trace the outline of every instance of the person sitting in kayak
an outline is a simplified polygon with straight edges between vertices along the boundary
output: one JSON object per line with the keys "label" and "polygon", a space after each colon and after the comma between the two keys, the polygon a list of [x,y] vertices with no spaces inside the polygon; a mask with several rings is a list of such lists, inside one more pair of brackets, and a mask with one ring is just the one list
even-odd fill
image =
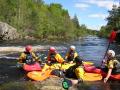
{"label": "person sitting in kayak", "polygon": [[105,72],[107,72],[107,76],[104,78],[104,82],[105,84],[108,80],[111,74],[114,74],[119,71],[118,70],[117,68],[119,67],[116,67],[120,65],[120,64],[118,60],[116,60],[115,56],[115,52],[112,50],[108,50],[107,55],[107,57],[105,61],[104,60],[105,68],[101,69]]}
{"label": "person sitting in kayak", "polygon": [[32,46],[31,45],[28,45],[25,47],[25,51],[22,53],[21,54],[18,60],[19,63],[24,64],[22,63],[30,64],[36,62],[34,61],[39,61],[39,59],[32,50]]}
{"label": "person sitting in kayak", "polygon": [[64,60],[60,54],[59,54],[55,48],[56,47],[50,47],[47,58],[49,64],[59,63],[63,63],[64,61]]}
{"label": "person sitting in kayak", "polygon": [[70,46],[70,48],[65,57],[65,60],[67,60],[67,62],[73,63],[73,62],[78,55],[78,53],[74,50],[76,49],[75,46],[71,45],[73,46]]}
{"label": "person sitting in kayak", "polygon": [[[74,85],[75,82],[75,84],[80,82],[83,81],[84,74],[85,72],[83,66],[83,62],[82,64],[83,59],[81,59],[78,55],[75,59],[75,65],[68,68],[65,72],[65,76],[68,78],[73,78],[73,80],[71,80]],[[74,81],[74,79],[75,79],[75,80]]]}

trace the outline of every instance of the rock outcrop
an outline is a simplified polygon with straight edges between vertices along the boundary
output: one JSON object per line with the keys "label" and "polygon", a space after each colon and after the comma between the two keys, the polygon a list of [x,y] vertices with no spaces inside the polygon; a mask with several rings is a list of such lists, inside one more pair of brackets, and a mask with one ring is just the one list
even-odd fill
{"label": "rock outcrop", "polygon": [[64,90],[62,86],[62,82],[60,78],[58,77],[51,77],[42,82],[37,82],[33,85],[38,89],[36,90]]}
{"label": "rock outcrop", "polygon": [[13,40],[19,38],[19,34],[18,34],[16,29],[6,23],[0,22],[0,40]]}

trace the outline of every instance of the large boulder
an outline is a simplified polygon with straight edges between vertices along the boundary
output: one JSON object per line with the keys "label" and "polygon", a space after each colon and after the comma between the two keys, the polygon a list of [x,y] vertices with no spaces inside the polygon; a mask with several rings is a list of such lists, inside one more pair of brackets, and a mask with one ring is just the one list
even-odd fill
{"label": "large boulder", "polygon": [[16,29],[6,23],[0,22],[0,39],[3,40],[13,40],[19,38],[19,34],[18,34]]}

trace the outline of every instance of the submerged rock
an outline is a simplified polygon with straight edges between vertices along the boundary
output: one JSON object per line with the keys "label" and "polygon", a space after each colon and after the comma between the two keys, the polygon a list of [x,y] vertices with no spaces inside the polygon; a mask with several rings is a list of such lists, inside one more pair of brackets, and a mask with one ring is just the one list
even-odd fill
{"label": "submerged rock", "polygon": [[19,38],[19,34],[18,34],[16,29],[15,28],[11,26],[6,23],[0,22],[0,39],[3,40],[13,40]]}

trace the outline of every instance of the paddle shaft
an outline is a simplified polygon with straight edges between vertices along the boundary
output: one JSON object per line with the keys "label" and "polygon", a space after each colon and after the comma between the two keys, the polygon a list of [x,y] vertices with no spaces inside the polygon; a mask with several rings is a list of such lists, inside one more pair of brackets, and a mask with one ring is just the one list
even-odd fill
{"label": "paddle shaft", "polygon": [[[105,57],[109,48],[111,43],[116,39],[117,31],[116,33],[117,29],[118,28],[114,28],[112,32],[110,34],[108,46],[104,55],[103,59],[105,59]],[[101,65],[102,67],[103,61],[102,59]]]}
{"label": "paddle shaft", "polygon": [[103,59],[105,59],[105,57],[109,48],[111,43],[109,42],[105,53]]}
{"label": "paddle shaft", "polygon": [[106,55],[111,43],[109,42],[106,50],[102,61],[101,63],[101,67],[103,64],[103,60],[105,59]]}

